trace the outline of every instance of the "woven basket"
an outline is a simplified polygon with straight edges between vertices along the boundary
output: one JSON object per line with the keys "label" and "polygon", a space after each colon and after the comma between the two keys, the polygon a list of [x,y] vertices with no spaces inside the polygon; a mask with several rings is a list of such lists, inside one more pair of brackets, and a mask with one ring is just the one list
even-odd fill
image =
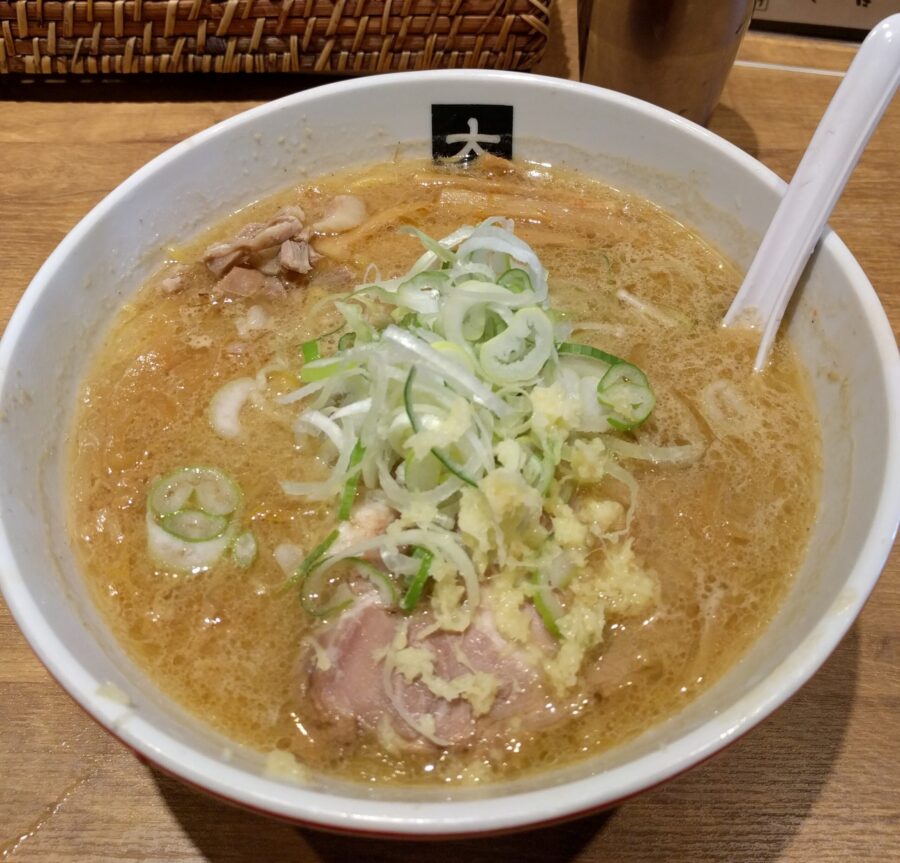
{"label": "woven basket", "polygon": [[413,69],[466,67],[528,69],[541,57],[548,33],[549,0],[249,0],[0,0],[0,73],[59,74],[162,72],[309,72],[354,74]]}

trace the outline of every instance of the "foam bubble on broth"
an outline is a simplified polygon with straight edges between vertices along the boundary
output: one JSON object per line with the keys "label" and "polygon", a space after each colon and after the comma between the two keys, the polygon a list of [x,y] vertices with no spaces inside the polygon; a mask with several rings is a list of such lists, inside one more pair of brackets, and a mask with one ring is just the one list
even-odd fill
{"label": "foam bubble on broth", "polygon": [[[181,261],[196,260],[212,240],[226,238],[249,219],[263,221],[285,204],[298,202],[314,217],[334,194],[355,193],[382,222],[346,249],[339,239],[321,244],[336,254],[317,265],[309,284],[283,297],[228,301],[211,299],[212,277],[194,273],[186,291],[167,296],[154,278],[122,308],[86,379],[72,439],[70,466],[71,530],[96,602],[125,649],[166,693],[222,732],[261,751],[288,750],[307,766],[367,782],[473,783],[563,764],[618,744],[670,716],[729,668],[768,625],[803,555],[817,500],[820,437],[805,374],[787,342],[780,341],[765,375],[750,375],[755,348],[753,336],[718,326],[740,280],[737,270],[697,236],[651,204],[563,170],[488,163],[459,172],[406,161],[324,178],[253,205],[172,254]],[[334,518],[331,507],[288,499],[279,491],[278,479],[317,480],[325,474],[313,451],[304,466],[296,459],[287,411],[249,406],[240,413],[244,436],[224,441],[210,429],[206,410],[214,393],[228,380],[253,374],[275,358],[293,360],[299,343],[334,328],[327,298],[361,280],[366,266],[374,261],[385,276],[403,273],[420,251],[416,241],[395,231],[409,223],[435,237],[497,213],[515,218],[517,234],[533,246],[550,273],[553,302],[575,321],[604,322],[603,330],[576,331],[578,340],[629,359],[644,368],[657,394],[657,409],[640,433],[646,443],[668,445],[702,440],[707,450],[698,462],[682,467],[629,464],[641,487],[633,530],[636,550],[660,578],[661,604],[648,618],[613,621],[599,662],[600,696],[586,701],[566,725],[529,734],[510,730],[505,739],[479,752],[393,756],[374,737],[339,746],[325,745],[298,715],[295,674],[301,634],[310,624],[298,602],[278,590],[285,577],[272,554],[285,541],[309,551]],[[148,483],[178,466],[214,463],[237,480],[244,492],[243,517],[259,539],[259,559],[245,572],[227,556],[205,575],[158,572],[146,551],[144,512]],[[239,339],[236,325],[251,304],[263,307],[270,325]],[[654,304],[668,319],[663,324],[621,299],[616,291]],[[288,370],[272,375],[272,388],[291,389]]]}

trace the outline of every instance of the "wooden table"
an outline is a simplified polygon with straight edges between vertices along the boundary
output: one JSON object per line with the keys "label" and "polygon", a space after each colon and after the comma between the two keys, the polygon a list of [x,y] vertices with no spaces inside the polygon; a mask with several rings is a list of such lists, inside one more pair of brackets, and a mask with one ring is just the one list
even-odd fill
{"label": "wooden table", "polygon": [[[868,606],[839,648],[812,681],[773,717],[722,755],[663,787],[609,812],[530,835],[440,845],[363,842],[296,829],[229,808],[147,768],[91,722],[49,678],[0,604],[0,860],[37,861],[173,860],[245,863],[287,861],[491,861],[495,860],[732,863],[739,861],[900,861],[900,556],[895,552]],[[296,89],[298,80],[204,80],[187,84],[159,78],[155,82],[15,85],[0,81],[0,325],[4,325],[30,278],[51,250],[94,203],[146,161],[185,136],[264,100]],[[854,52],[855,46],[750,34],[710,126],[785,177],[789,177]],[[900,99],[877,131],[832,220],[880,293],[896,333],[900,319]],[[571,71],[571,59],[556,59],[556,71]]]}

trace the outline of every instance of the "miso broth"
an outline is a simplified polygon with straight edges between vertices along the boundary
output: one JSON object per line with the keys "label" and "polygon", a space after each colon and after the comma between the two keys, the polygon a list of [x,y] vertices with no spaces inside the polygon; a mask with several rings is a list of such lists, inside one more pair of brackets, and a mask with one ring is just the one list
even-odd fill
{"label": "miso broth", "polygon": [[[287,750],[312,769],[368,783],[469,783],[509,777],[572,762],[617,745],[671,716],[721,676],[767,628],[802,559],[816,510],[820,464],[818,423],[803,369],[786,341],[780,339],[765,374],[750,374],[756,347],[753,335],[719,326],[740,281],[739,271],[699,237],[649,202],[561,169],[483,160],[464,168],[403,161],[329,176],[258,202],[171,252],[172,261],[122,306],[84,381],[71,439],[69,487],[72,536],[96,602],[125,650],[163,691],[226,736],[264,752]],[[554,699],[558,719],[531,727],[495,721],[486,740],[446,747],[407,741],[370,725],[349,733],[318,711],[298,675],[307,633],[323,625],[285,584],[296,567],[335,526],[338,500],[308,500],[284,493],[283,480],[319,482],[330,470],[328,450],[297,443],[297,406],[277,399],[303,386],[301,345],[315,341],[322,354],[335,350],[342,319],[332,303],[371,279],[400,276],[423,252],[418,239],[397,229],[410,225],[435,238],[493,216],[508,217],[548,270],[551,301],[576,341],[633,363],[648,377],[657,402],[648,420],[617,437],[655,452],[696,449],[694,457],[671,462],[617,456],[638,486],[627,537],[643,572],[653,579],[653,601],[638,612],[619,614],[607,603],[600,646],[587,651],[576,685]],[[240,488],[241,529],[251,529],[258,552],[242,567],[230,551],[201,573],[161,567],[147,549],[147,499],[153,483],[181,467],[212,464]],[[309,241],[322,254],[308,274],[292,275],[285,290],[244,297],[215,290],[218,277],[200,262],[209,244],[228,241],[248,222],[265,224],[284,207],[299,205],[312,225],[336,195],[353,195],[365,204],[365,222],[349,230]],[[240,435],[225,438],[210,426],[210,404],[224,384],[240,378],[262,380],[262,389],[240,409]],[[618,505],[617,531],[632,493],[613,481],[603,493]],[[579,552],[588,565],[609,555],[604,541],[593,540]],[[584,493],[570,483],[562,500],[577,513]],[[550,536],[562,530],[562,503],[552,518],[541,517]],[[373,303],[370,314],[390,324],[390,311]]]}

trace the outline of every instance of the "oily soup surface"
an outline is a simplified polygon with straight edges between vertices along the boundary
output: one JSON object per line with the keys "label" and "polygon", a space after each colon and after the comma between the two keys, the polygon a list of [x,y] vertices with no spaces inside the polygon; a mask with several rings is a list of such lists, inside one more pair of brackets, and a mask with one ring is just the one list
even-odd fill
{"label": "oily soup surface", "polygon": [[[71,530],[96,602],[129,654],[165,692],[233,739],[264,751],[287,750],[308,766],[368,782],[473,782],[559,765],[611,747],[671,715],[731,666],[768,625],[802,558],[817,502],[820,435],[803,372],[786,343],[778,344],[768,372],[751,376],[754,340],[718,325],[739,283],[739,273],[700,239],[650,204],[574,174],[522,165],[447,169],[402,162],[327,178],[258,203],[177,252],[180,261],[197,261],[209,242],[229,237],[248,220],[265,221],[283,205],[299,202],[313,221],[333,195],[351,193],[365,200],[370,220],[361,228],[320,244],[328,254],[303,283],[282,297],[218,298],[210,291],[216,279],[195,267],[186,289],[168,295],[154,278],[121,310],[83,386],[70,452]],[[404,273],[422,250],[417,241],[396,229],[410,223],[436,238],[495,214],[514,218],[516,233],[533,247],[548,270],[553,305],[595,328],[575,331],[571,338],[625,358],[646,371],[657,397],[657,409],[636,435],[646,445],[704,444],[703,456],[691,465],[659,465],[622,459],[640,484],[632,532],[636,554],[659,580],[659,607],[635,618],[609,617],[600,654],[588,660],[599,685],[569,720],[548,730],[521,733],[514,727],[491,745],[463,752],[392,755],[372,736],[336,743],[305,727],[298,710],[297,667],[301,638],[312,623],[292,592],[279,589],[286,578],[272,551],[285,542],[310,551],[334,525],[334,507],[285,496],[278,480],[320,480],[327,468],[295,451],[291,411],[267,401],[241,411],[242,437],[226,441],[212,432],[207,413],[211,398],[223,384],[283,357],[293,370],[269,375],[270,395],[297,388],[298,344],[338,327],[340,320],[327,298],[350,291],[373,262],[385,277]],[[213,464],[234,478],[243,491],[242,520],[258,538],[259,554],[252,566],[241,570],[228,554],[206,574],[160,572],[148,554],[144,518],[151,481],[182,466]],[[263,308],[267,327],[247,330],[249,306]],[[653,303],[650,312],[616,295]]]}

